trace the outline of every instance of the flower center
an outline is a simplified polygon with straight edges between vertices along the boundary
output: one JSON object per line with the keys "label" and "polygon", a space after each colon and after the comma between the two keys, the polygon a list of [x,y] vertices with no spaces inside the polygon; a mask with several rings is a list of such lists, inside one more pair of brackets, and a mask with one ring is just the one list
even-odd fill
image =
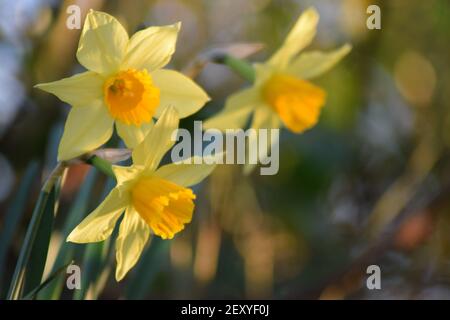
{"label": "flower center", "polygon": [[139,126],[143,123],[150,122],[160,102],[160,92],[158,88],[153,85],[151,77],[146,70],[140,71],[129,69],[120,72],[108,78],[104,84],[104,99],[110,113],[113,118],[129,125]]}
{"label": "flower center", "polygon": [[280,74],[276,74],[269,79],[262,88],[262,97],[272,108],[279,116],[287,128],[296,133],[300,133],[316,124],[320,115],[320,111],[325,102],[325,91],[309,82],[289,75]]}
{"label": "flower center", "polygon": [[155,177],[142,177],[132,189],[132,204],[136,210],[147,223],[153,231],[155,235],[157,235],[164,239],[168,239],[173,238],[174,234],[182,230],[185,224],[191,221],[194,208],[194,203],[195,195],[191,189],[182,187],[169,181]]}

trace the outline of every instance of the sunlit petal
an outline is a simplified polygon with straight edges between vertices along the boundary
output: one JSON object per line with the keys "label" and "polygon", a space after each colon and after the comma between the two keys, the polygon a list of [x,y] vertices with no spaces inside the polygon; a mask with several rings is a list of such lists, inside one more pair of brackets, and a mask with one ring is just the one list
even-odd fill
{"label": "sunlit petal", "polygon": [[125,209],[127,204],[128,199],[125,195],[120,193],[118,189],[114,188],[101,204],[78,225],[68,236],[67,241],[78,243],[85,243],[102,241],[108,238],[111,234],[115,226],[116,222]]}
{"label": "sunlit petal", "polygon": [[151,129],[141,144],[140,144],[134,149],[132,154],[133,162],[136,165],[142,166],[151,171],[156,169],[165,153],[174,145],[176,134],[179,122],[179,117],[176,110],[172,107],[168,107],[164,112],[157,122]]}
{"label": "sunlit petal", "polygon": [[176,23],[176,24],[158,27],[149,27],[134,34],[130,39],[127,49],[125,58],[122,65],[122,69],[132,68],[137,69],[146,69],[150,71],[153,71],[163,67],[169,62],[175,50],[177,37],[182,23]]}
{"label": "sunlit petal", "polygon": [[174,70],[161,69],[156,71],[151,74],[155,84],[160,90],[160,105],[156,112],[155,116],[159,117],[166,108],[170,106],[174,107],[178,112],[180,118],[184,118],[195,113],[204,106],[206,102],[210,100],[210,99],[206,92],[193,81],[184,75]]}
{"label": "sunlit petal", "polygon": [[77,52],[77,58],[80,63],[89,70],[108,75],[118,70],[124,57],[128,41],[128,34],[121,24],[112,16],[106,13],[91,10],[86,17],[84,26],[81,35]]}
{"label": "sunlit petal", "polygon": [[199,158],[194,161],[195,157],[189,159],[184,160],[183,163],[174,163],[163,166],[157,169],[154,175],[163,179],[168,180],[177,184],[181,186],[187,187],[198,184],[208,176],[215,168],[216,164],[206,164],[211,162],[205,162],[200,156],[195,158]]}
{"label": "sunlit petal", "polygon": [[122,280],[128,272],[137,262],[150,236],[150,229],[146,223],[134,209],[133,207],[129,206],[120,225],[119,232],[116,242],[116,258],[117,264],[115,277],[117,281]]}
{"label": "sunlit petal", "polygon": [[105,106],[102,104],[98,104],[83,108],[72,108],[66,121],[63,135],[58,150],[58,161],[68,160],[93,150],[105,143],[111,136],[113,131],[113,120],[108,113]]}
{"label": "sunlit petal", "polygon": [[134,165],[129,167],[121,166],[114,166],[113,164],[112,169],[115,175],[118,187],[129,182],[131,182],[141,173],[143,168]]}
{"label": "sunlit petal", "polygon": [[245,89],[237,93],[230,96],[227,100],[224,109],[216,115],[206,121],[202,126],[206,129],[214,128],[223,131],[227,129],[236,129],[243,128],[249,119],[250,113],[254,110],[255,106],[261,103],[261,100],[259,96],[259,92],[252,87],[252,88]]}
{"label": "sunlit petal", "polygon": [[301,14],[296,23],[288,35],[283,44],[273,56],[269,59],[269,64],[283,68],[289,64],[290,60],[304,48],[310,44],[316,34],[316,30],[319,19],[319,13],[313,8],[309,8]]}
{"label": "sunlit petal", "polygon": [[309,79],[320,75],[328,71],[333,67],[350,52],[351,48],[350,44],[346,44],[341,47],[337,49],[330,52],[313,51],[309,52],[304,52],[291,63],[286,70],[286,72],[297,76],[304,79]]}
{"label": "sunlit petal", "polygon": [[[257,130],[260,129],[275,129],[280,128],[281,122],[277,114],[271,110],[269,106],[262,104],[257,107],[254,113],[250,128]],[[267,155],[267,150],[262,150],[259,145],[255,146],[258,142],[258,135],[250,135],[248,142],[248,151],[257,151],[258,153],[257,158],[261,160],[263,155]],[[258,164],[245,163],[243,171],[244,174],[250,174]],[[268,143],[266,147],[271,148],[272,143]],[[271,140],[270,142],[277,143],[279,141]]]}
{"label": "sunlit petal", "polygon": [[128,125],[123,123],[119,121],[116,122],[116,127],[118,134],[122,139],[125,143],[128,148],[133,149],[140,143],[142,142],[153,126],[153,119],[151,122],[140,125],[142,126]]}
{"label": "sunlit petal", "polygon": [[94,72],[89,71],[83,73],[77,74],[71,77],[52,82],[39,84],[35,86],[37,88],[55,95],[61,100],[75,107],[81,107],[90,106],[102,100],[102,88],[104,80],[103,78]]}

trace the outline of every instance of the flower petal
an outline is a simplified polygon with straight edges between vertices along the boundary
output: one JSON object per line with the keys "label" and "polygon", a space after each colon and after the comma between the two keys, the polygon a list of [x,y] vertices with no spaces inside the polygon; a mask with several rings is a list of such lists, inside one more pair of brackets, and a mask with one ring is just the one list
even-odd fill
{"label": "flower petal", "polygon": [[250,127],[257,130],[260,129],[267,129],[280,128],[281,122],[277,114],[273,111],[272,111],[271,107],[265,104],[259,104],[255,110]]}
{"label": "flower petal", "polygon": [[217,164],[206,164],[211,162],[205,161],[200,157],[196,156],[179,163],[174,163],[163,166],[157,169],[155,173],[156,176],[166,180],[168,180],[176,184],[184,187],[188,187],[199,183],[207,177],[213,171]]}
{"label": "flower petal", "polygon": [[102,100],[103,98],[103,91],[102,87],[104,82],[103,78],[94,72],[88,71],[73,76],[56,81],[47,83],[37,84],[35,87],[55,95],[61,100],[75,107],[80,107],[89,106]]}
{"label": "flower petal", "polygon": [[[280,127],[281,122],[277,114],[271,110],[269,106],[265,105],[259,105],[256,109],[253,116],[252,122],[250,127],[255,130],[262,129],[275,129]],[[262,156],[267,155],[267,150],[262,150],[259,146],[255,147],[248,147],[249,151],[253,150],[259,153],[257,158],[261,160]],[[246,163],[244,166],[243,173],[247,175],[251,173],[258,164],[254,164]],[[249,135],[248,146],[258,143],[258,137],[254,135]],[[272,144],[268,142],[267,147],[272,146]],[[273,141],[273,143],[278,143],[278,141]]]}
{"label": "flower petal", "polygon": [[118,70],[123,59],[128,41],[128,34],[121,24],[112,16],[106,13],[91,10],[86,17],[83,29],[81,35],[77,52],[77,58],[80,63],[88,69],[98,73],[108,75]]}
{"label": "flower petal", "polygon": [[159,119],[146,136],[141,144],[140,144],[134,149],[132,154],[133,162],[136,165],[145,167],[146,170],[155,170],[165,153],[174,145],[179,121],[179,117],[177,111],[172,107],[168,107],[163,113]]}
{"label": "flower petal", "polygon": [[71,159],[93,150],[105,143],[111,137],[113,130],[113,120],[108,113],[106,107],[102,104],[96,104],[83,108],[72,108],[66,121],[63,135],[60,142],[58,153],[58,160],[62,161]]}
{"label": "flower petal", "polygon": [[254,63],[253,65],[255,72],[255,87],[260,87],[265,85],[266,81],[270,79],[273,75],[279,73],[280,71],[279,69],[267,63]]}
{"label": "flower petal", "polygon": [[129,167],[122,166],[118,166],[112,165],[112,169],[115,175],[117,183],[117,186],[121,186],[128,182],[130,182],[134,180],[139,174],[142,170],[142,168],[135,166],[134,165]]}
{"label": "flower petal", "polygon": [[299,77],[303,79],[309,79],[320,75],[326,72],[339,62],[343,58],[351,51],[351,45],[345,43],[341,48],[328,52],[312,51],[303,53],[298,57],[290,64],[286,70],[289,73]]}
{"label": "flower petal", "polygon": [[259,91],[253,87],[251,88],[245,89],[237,93],[230,96],[226,101],[224,109],[216,115],[204,122],[203,127],[206,129],[214,128],[223,131],[227,129],[236,129],[243,128],[247,122],[250,114],[255,108],[255,106],[261,102],[259,95]]}
{"label": "flower petal", "polygon": [[270,59],[269,64],[283,68],[287,66],[292,58],[300,52],[305,47],[310,44],[316,33],[317,23],[318,25],[319,15],[314,8],[309,8],[301,14],[296,23],[289,33],[282,46],[278,50]]}
{"label": "flower petal", "polygon": [[210,100],[210,99],[206,92],[193,81],[189,78],[177,71],[165,69],[155,70],[151,75],[155,84],[160,90],[160,105],[156,112],[155,116],[158,118],[167,106],[173,106],[178,112],[180,118],[184,118],[195,113],[204,106],[206,102]]}
{"label": "flower petal", "polygon": [[130,205],[126,211],[125,215],[120,225],[119,234],[116,241],[116,258],[117,264],[115,276],[117,281],[122,280],[128,272],[137,262],[150,236],[150,229],[146,223],[134,209]]}
{"label": "flower petal", "polygon": [[118,219],[127,206],[127,197],[116,188],[114,188],[100,205],[81,222],[68,236],[67,241],[78,243],[86,243],[102,241],[108,238],[112,232]]}
{"label": "flower petal", "polygon": [[136,33],[131,37],[127,47],[126,54],[122,65],[122,69],[132,68],[140,70],[141,69],[148,69],[149,71],[153,71],[163,67],[169,62],[175,50],[178,33],[180,29],[181,23],[179,22],[175,24],[158,27],[150,27]]}
{"label": "flower petal", "polygon": [[140,143],[144,140],[145,137],[153,126],[153,119],[151,122],[143,124],[139,127],[132,125],[128,125],[123,123],[119,121],[116,121],[116,127],[118,134],[122,139],[125,143],[128,148],[133,149]]}

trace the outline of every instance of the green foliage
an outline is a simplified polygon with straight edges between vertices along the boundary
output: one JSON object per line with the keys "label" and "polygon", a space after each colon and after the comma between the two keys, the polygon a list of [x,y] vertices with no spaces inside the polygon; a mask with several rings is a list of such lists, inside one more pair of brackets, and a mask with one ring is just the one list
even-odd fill
{"label": "green foliage", "polygon": [[[20,182],[17,192],[6,212],[4,224],[0,236],[0,275],[3,275],[6,262],[6,257],[12,242],[14,235],[18,230],[17,229],[20,221],[25,211],[27,203],[27,199],[31,193],[33,184],[36,179],[38,173],[39,167],[38,163],[36,161],[32,161],[27,167]],[[5,279],[0,278],[0,289],[3,289],[3,282]],[[6,293],[0,290],[1,294],[0,297],[3,298]]]}
{"label": "green foliage", "polygon": [[[54,184],[50,189],[51,190],[42,189],[35,208],[25,237],[10,287],[8,294],[8,299],[20,299],[23,294],[24,284],[28,270],[32,271],[36,270],[37,276],[29,281],[35,281],[35,279],[42,276],[43,269],[42,262],[43,261],[45,267],[45,259],[39,259],[39,261],[33,261],[29,258],[35,258],[35,255],[32,255],[32,249],[34,248],[38,248],[47,252],[48,246],[48,240],[46,245],[45,243],[48,238],[46,235],[48,228],[41,228],[42,220],[47,220],[47,217],[54,214],[56,188]],[[36,247],[33,246],[37,238],[38,240]],[[37,262],[37,265],[31,265],[30,262]],[[47,244],[47,250],[45,247]]]}
{"label": "green foliage", "polygon": [[[86,177],[82,186],[68,213],[61,233],[62,241],[58,254],[52,269],[54,273],[58,267],[67,263],[75,258],[75,249],[76,245],[65,240],[74,227],[85,217],[88,212],[89,207],[89,203],[97,177],[97,173],[93,170],[91,170]],[[65,274],[61,274],[55,278],[55,280],[39,293],[39,299],[56,299],[60,298],[63,288],[65,278]]]}

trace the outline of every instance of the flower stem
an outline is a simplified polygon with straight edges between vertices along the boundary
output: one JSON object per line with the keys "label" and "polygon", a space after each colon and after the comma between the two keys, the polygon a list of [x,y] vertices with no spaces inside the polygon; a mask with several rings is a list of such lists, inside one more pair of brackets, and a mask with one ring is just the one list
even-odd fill
{"label": "flower stem", "polygon": [[253,66],[248,62],[242,59],[237,58],[229,55],[225,55],[215,59],[215,62],[220,63],[226,65],[231,69],[242,77],[246,80],[252,83],[254,82],[255,78],[255,72]]}
{"label": "flower stem", "polygon": [[86,164],[87,163],[93,166],[103,173],[113,178],[115,178],[114,172],[113,172],[111,163],[95,155],[86,160]]}
{"label": "flower stem", "polygon": [[8,294],[8,299],[13,300],[20,299],[22,288],[23,288],[26,270],[31,254],[31,250],[35,241],[46,205],[49,199],[51,192],[59,178],[63,175],[67,163],[59,162],[47,179],[44,184],[39,195],[36,205],[33,211],[31,220],[27,230],[25,238],[18,259]]}

